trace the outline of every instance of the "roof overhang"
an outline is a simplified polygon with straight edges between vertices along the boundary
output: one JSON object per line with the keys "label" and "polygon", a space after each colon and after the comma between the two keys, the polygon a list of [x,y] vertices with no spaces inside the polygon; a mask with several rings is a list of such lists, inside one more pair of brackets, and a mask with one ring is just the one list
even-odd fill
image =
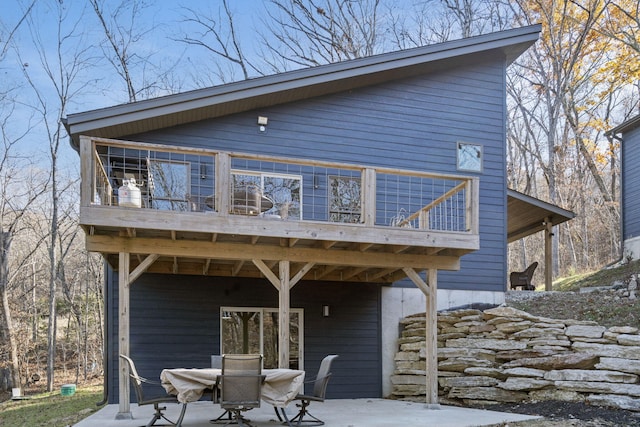
{"label": "roof overhang", "polygon": [[538,39],[541,28],[540,24],[509,30],[358,59],[309,68],[166,96],[117,106],[69,115],[63,122],[71,138],[72,146],[77,149],[80,135],[115,138],[227,115],[355,89],[419,75],[443,69],[467,64],[475,59],[479,60],[495,55],[501,57],[508,66]]}
{"label": "roof overhang", "polygon": [[545,230],[546,221],[549,221],[554,226],[572,219],[576,216],[573,212],[561,208],[557,206],[523,194],[514,190],[508,189],[507,198],[508,196],[507,211],[508,222],[507,229],[507,239],[508,243],[512,242],[540,231]]}
{"label": "roof overhang", "polygon": [[626,133],[640,126],[640,115],[638,115],[611,129],[605,133],[606,136],[611,137],[620,134]]}

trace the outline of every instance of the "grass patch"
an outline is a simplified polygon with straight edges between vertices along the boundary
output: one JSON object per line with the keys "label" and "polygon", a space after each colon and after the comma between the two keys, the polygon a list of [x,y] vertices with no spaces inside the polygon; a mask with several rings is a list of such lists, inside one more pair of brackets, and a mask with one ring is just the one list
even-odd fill
{"label": "grass patch", "polygon": [[598,271],[580,274],[567,277],[556,280],[553,284],[553,291],[577,291],[581,288],[586,287],[610,286],[617,282],[626,283],[632,274],[636,274],[640,273],[640,259],[635,261],[627,262],[620,266],[615,268],[603,269]]}
{"label": "grass patch", "polygon": [[79,388],[73,396],[60,396],[60,389],[55,392],[39,394],[24,400],[7,401],[0,404],[0,425],[18,427],[65,427],[73,424],[85,418],[92,413],[100,409],[96,403],[102,400],[102,385]]}

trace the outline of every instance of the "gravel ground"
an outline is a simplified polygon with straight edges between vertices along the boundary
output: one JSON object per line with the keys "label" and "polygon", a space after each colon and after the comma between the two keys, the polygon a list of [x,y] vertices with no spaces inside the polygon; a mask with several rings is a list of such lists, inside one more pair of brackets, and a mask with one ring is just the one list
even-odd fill
{"label": "gravel ground", "polygon": [[531,403],[516,403],[481,406],[477,408],[513,413],[542,416],[544,419],[502,424],[495,426],[524,427],[619,427],[626,426],[631,427],[640,426],[640,414],[635,412],[588,405],[583,403],[553,401]]}

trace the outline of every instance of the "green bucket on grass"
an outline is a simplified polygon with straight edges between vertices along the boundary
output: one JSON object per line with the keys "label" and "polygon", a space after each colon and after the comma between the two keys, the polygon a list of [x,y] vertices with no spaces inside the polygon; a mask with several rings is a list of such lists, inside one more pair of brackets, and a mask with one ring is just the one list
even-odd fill
{"label": "green bucket on grass", "polygon": [[61,386],[61,395],[64,396],[71,396],[75,394],[76,389],[76,385],[74,384],[66,384]]}

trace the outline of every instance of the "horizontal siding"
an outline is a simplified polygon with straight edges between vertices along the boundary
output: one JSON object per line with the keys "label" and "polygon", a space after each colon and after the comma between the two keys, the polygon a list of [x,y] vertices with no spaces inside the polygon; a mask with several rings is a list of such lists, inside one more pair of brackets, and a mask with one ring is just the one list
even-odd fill
{"label": "horizontal siding", "polygon": [[[258,307],[278,307],[278,297],[275,288],[265,280],[256,280],[149,274],[141,277],[131,286],[130,353],[141,375],[151,379],[158,379],[162,369],[174,367],[210,367],[210,354],[220,354],[220,323],[219,314],[221,306]],[[309,376],[314,375],[326,354],[334,353],[339,355],[328,392],[329,398],[381,397],[380,320],[380,285],[312,282],[303,282],[296,285],[291,291],[291,307],[304,309],[305,369]],[[110,367],[109,372],[109,402],[116,402],[118,397],[117,369],[118,315],[116,307],[117,297],[117,274],[110,272],[109,296],[112,303],[109,336]],[[331,317],[325,318],[320,313],[323,304],[331,305]]]}
{"label": "horizontal siding", "polygon": [[623,162],[622,175],[623,193],[622,191],[623,213],[623,231],[624,239],[628,239],[640,236],[640,169],[638,166],[640,163],[640,128],[636,128],[622,137],[624,141],[622,145],[623,152],[622,161]]}
{"label": "horizontal siding", "polygon": [[[470,63],[463,67],[341,93],[190,124],[141,135],[130,136],[133,140],[261,154],[447,173],[456,173],[456,141],[481,143],[484,148],[484,169],[480,177],[480,210],[481,250],[463,257],[461,272],[442,274],[438,284],[443,289],[473,289],[499,291],[506,289],[506,199],[504,62],[488,59],[481,63]],[[268,116],[270,122],[265,133],[258,132],[256,121],[258,115]]]}

